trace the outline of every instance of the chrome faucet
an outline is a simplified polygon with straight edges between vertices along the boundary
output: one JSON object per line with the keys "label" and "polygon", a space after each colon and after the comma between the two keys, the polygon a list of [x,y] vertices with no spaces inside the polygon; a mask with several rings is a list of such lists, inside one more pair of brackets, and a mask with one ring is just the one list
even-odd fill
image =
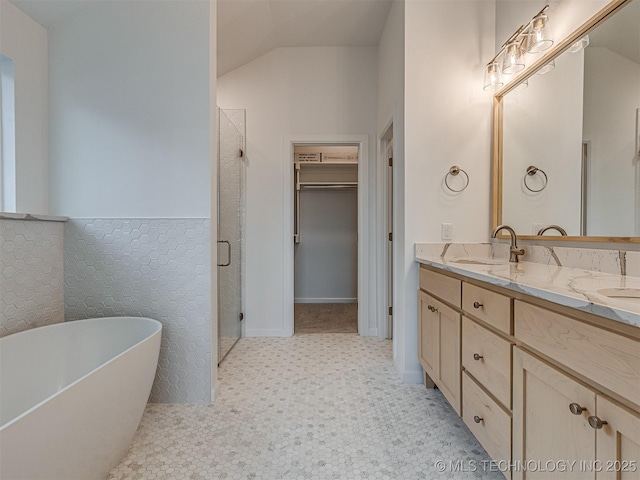
{"label": "chrome faucet", "polygon": [[565,229],[557,225],[548,225],[548,226],[541,228],[537,233],[538,237],[539,236],[543,235],[546,231],[551,230],[557,230],[561,235],[562,236],[567,236],[567,233]]}
{"label": "chrome faucet", "polygon": [[504,224],[499,226],[491,233],[491,238],[496,238],[498,233],[502,230],[507,230],[511,237],[510,254],[509,262],[518,263],[518,255],[524,255],[525,253],[524,249],[518,248],[517,243],[517,237],[515,231],[509,226]]}

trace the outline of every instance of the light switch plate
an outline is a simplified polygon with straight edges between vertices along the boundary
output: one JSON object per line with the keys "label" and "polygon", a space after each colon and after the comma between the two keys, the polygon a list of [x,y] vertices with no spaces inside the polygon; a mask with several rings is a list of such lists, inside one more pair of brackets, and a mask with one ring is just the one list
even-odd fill
{"label": "light switch plate", "polygon": [[453,238],[453,224],[449,223],[443,223],[442,226],[442,232],[441,234],[442,240],[452,240]]}

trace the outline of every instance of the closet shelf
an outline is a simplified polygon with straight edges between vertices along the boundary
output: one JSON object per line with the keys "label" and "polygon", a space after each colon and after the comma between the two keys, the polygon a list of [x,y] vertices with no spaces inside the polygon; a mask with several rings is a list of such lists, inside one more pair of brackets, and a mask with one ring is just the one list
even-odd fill
{"label": "closet shelf", "polygon": [[356,166],[359,164],[356,162],[296,162],[296,164],[302,166],[302,165],[309,166],[325,166],[329,165],[342,166]]}

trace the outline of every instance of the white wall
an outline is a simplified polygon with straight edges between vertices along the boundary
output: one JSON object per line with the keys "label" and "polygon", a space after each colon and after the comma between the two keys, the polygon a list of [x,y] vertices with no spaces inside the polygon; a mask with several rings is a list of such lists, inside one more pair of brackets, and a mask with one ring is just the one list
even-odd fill
{"label": "white wall", "polygon": [[[417,317],[418,266],[414,259],[414,242],[440,242],[441,222],[453,223],[453,241],[486,242],[490,232],[490,179],[491,95],[482,90],[483,68],[494,52],[495,3],[487,1],[429,1],[407,0],[405,6],[405,82],[404,241],[401,261],[405,280],[402,318],[396,320],[402,324],[395,364],[405,381],[421,382],[421,370],[418,362]],[[443,188],[443,179],[450,166],[455,164],[466,170],[470,178],[469,187],[461,194],[451,195]]]}
{"label": "white wall", "polygon": [[49,213],[48,190],[48,78],[47,30],[6,0],[1,0],[0,5],[0,52],[14,60],[15,100],[16,196],[15,203],[17,212],[38,214]]}
{"label": "white wall", "polygon": [[[398,119],[402,124],[404,107],[404,85],[405,73],[404,69],[405,41],[404,18],[405,4],[404,0],[394,0],[388,15],[378,48],[378,133],[381,134],[393,117],[396,112],[401,112]],[[402,143],[402,136],[394,135],[394,141],[397,150],[397,142]]]}
{"label": "white wall", "polygon": [[[378,138],[382,138],[390,124],[393,123],[393,211],[392,228],[394,236],[392,259],[393,271],[393,294],[392,303],[394,315],[392,338],[394,343],[393,351],[394,363],[399,372],[403,372],[404,367],[405,324],[404,318],[405,286],[406,279],[404,258],[405,244],[404,219],[404,168],[405,162],[404,153],[405,53],[405,0],[395,0],[392,5],[379,43],[378,70]],[[378,315],[382,317],[379,321],[387,321],[387,291],[385,261],[378,265],[376,277],[377,281]],[[378,162],[378,192],[384,192],[386,187],[385,175],[388,171],[386,156],[380,151]],[[386,219],[379,217],[377,228],[379,238],[384,238],[387,233]],[[379,193],[378,198],[378,212],[386,212],[386,195]],[[379,245],[378,258],[384,258],[387,254],[385,244]]]}
{"label": "white wall", "polygon": [[590,142],[590,155],[588,213],[588,234],[607,236],[633,236],[638,233],[635,229],[636,201],[636,179],[635,172],[637,160],[635,149],[635,123],[636,109],[640,107],[640,65],[606,48],[589,46],[585,51],[584,140]]}
{"label": "white wall", "polygon": [[[562,226],[570,235],[580,235],[581,189],[581,169],[584,57],[584,51],[573,53],[565,53],[556,60],[556,67],[548,73],[531,77],[527,88],[511,92],[504,97],[503,158],[503,222],[513,227],[518,234],[535,235],[540,227],[553,224]],[[525,172],[529,165],[543,169],[548,178],[547,185],[541,192],[533,193],[526,188],[524,182]],[[536,191],[544,186],[544,177],[540,173],[527,177],[527,184]]]}
{"label": "white wall", "polygon": [[77,217],[210,217],[210,168],[209,1],[172,2],[151,0],[142,2],[132,0],[116,2],[93,2],[51,30],[49,39],[50,55],[50,155],[51,159],[50,200],[52,213]]}
{"label": "white wall", "polygon": [[357,189],[342,189],[340,190],[302,190],[300,197],[301,218],[300,220],[301,242],[295,246],[295,303],[348,303],[357,301],[358,244],[357,239],[358,228]]}
{"label": "white wall", "polygon": [[377,49],[370,47],[314,47],[310,48],[283,48],[277,49],[223,76],[218,79],[218,103],[223,108],[247,108],[247,175],[246,260],[247,270],[245,332],[247,336],[278,336],[288,334],[284,323],[285,309],[293,310],[293,305],[284,305],[284,270],[285,250],[291,247],[293,239],[285,236],[284,200],[294,186],[284,184],[284,164],[290,161],[284,145],[284,137],[294,135],[370,135],[370,152],[375,152],[377,75]]}

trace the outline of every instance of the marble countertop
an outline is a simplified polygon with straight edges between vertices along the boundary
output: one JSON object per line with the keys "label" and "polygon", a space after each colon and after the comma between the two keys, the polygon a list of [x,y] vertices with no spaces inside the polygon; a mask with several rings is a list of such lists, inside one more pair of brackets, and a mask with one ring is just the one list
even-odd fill
{"label": "marble countertop", "polygon": [[[437,268],[502,287],[583,311],[635,326],[640,328],[640,298],[609,297],[598,291],[605,289],[614,289],[603,293],[634,294],[640,291],[640,278],[559,266],[528,262],[510,263],[504,258],[492,258],[489,248],[461,249],[438,252],[431,248],[416,243],[416,261]],[[478,262],[478,264],[458,263],[460,260]],[[499,264],[485,265],[480,262],[491,262]]]}
{"label": "marble countertop", "polygon": [[68,221],[68,217],[64,216],[60,216],[48,215],[16,213],[0,212],[0,220],[22,220],[35,221],[58,222],[64,222]]}

